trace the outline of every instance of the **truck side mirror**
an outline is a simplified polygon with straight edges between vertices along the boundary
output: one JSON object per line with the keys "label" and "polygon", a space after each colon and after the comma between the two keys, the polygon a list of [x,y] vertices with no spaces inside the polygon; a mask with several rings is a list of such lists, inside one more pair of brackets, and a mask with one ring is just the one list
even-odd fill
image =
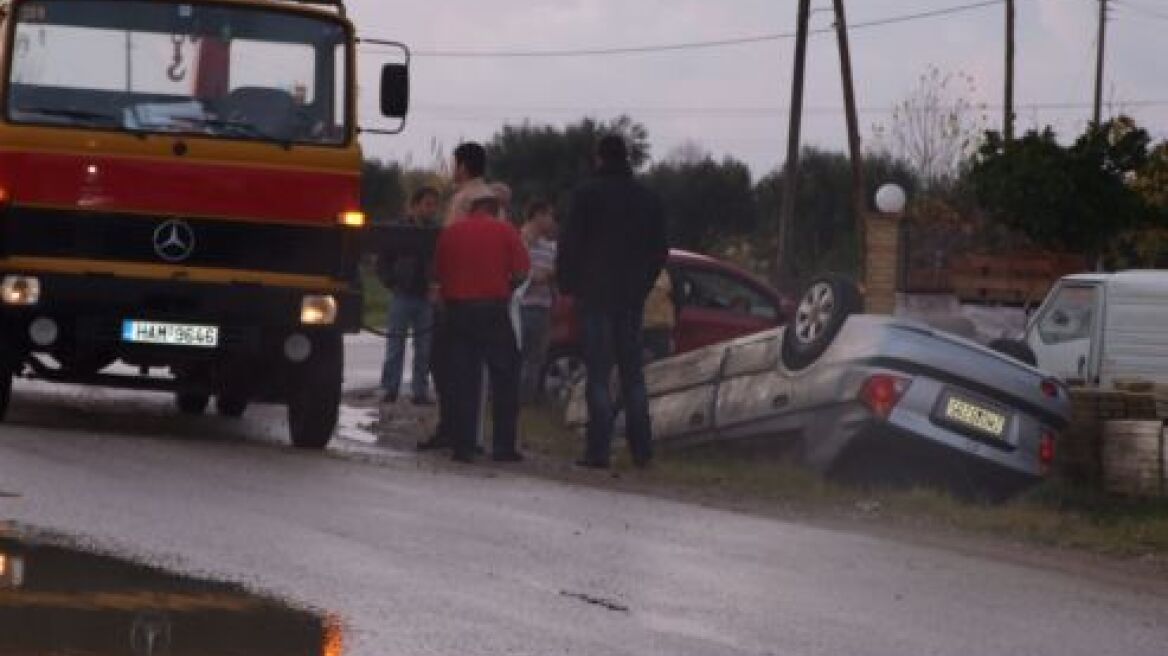
{"label": "truck side mirror", "polygon": [[386,118],[405,119],[408,113],[410,90],[409,67],[404,64],[387,64],[382,69],[380,97],[381,112]]}

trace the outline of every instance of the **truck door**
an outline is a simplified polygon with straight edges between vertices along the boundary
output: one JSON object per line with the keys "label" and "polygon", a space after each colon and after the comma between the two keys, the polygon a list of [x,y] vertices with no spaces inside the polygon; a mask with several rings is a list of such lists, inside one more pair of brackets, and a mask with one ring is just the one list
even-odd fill
{"label": "truck door", "polygon": [[1027,342],[1035,353],[1039,367],[1062,378],[1069,383],[1088,384],[1095,376],[1095,361],[1093,357],[1093,347],[1102,305],[1101,285],[1094,283],[1068,282],[1059,284],[1043,305],[1029,328]]}

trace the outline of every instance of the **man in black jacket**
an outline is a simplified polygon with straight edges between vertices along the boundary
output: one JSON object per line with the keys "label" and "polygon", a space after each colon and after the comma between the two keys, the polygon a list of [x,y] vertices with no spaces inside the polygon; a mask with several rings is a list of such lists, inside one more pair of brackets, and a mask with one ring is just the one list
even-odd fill
{"label": "man in black jacket", "polygon": [[586,451],[581,466],[605,469],[608,465],[615,413],[608,383],[614,363],[619,370],[626,417],[627,438],[634,465],[647,466],[652,457],[652,433],[643,368],[642,324],[645,299],[666,262],[668,251],[664,211],[659,197],[635,180],[625,141],[618,136],[605,136],[597,146],[597,175],[574,192],[568,219],[559,244],[557,267],[560,290],[575,297],[582,336],[583,355],[587,371],[587,401],[589,416]]}
{"label": "man in black jacket", "polygon": [[[412,384],[413,402],[418,405],[429,405],[433,403],[429,390],[431,338],[434,325],[434,311],[430,298],[433,273],[433,241],[424,247],[409,253],[386,251],[379,254],[378,271],[381,281],[393,294],[387,314],[387,347],[381,382],[384,393],[384,401],[391,404],[397,401],[402,375],[405,347],[407,336],[412,334],[414,346],[413,377]],[[439,199],[438,190],[424,186],[412,195],[408,214],[402,224],[411,228],[438,231],[437,219]]]}

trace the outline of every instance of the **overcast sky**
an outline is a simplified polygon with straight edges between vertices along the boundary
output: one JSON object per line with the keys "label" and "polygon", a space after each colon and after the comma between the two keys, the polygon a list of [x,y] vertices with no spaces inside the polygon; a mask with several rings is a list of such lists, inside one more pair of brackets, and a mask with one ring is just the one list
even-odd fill
{"label": "overcast sky", "polygon": [[[729,155],[748,162],[758,175],[781,165],[784,156],[794,41],[789,39],[719,48],[617,56],[565,58],[447,58],[424,55],[436,51],[516,51],[626,47],[727,39],[794,31],[796,0],[433,0],[423,3],[400,0],[349,0],[351,13],[362,36],[399,39],[418,52],[413,63],[413,108],[407,132],[398,137],[366,137],[368,155],[427,166],[435,146],[446,152],[463,139],[487,140],[506,123],[534,122],[561,125],[589,116],[606,120],[625,112],[648,126],[656,160],[690,140],[719,157]],[[1003,81],[1003,3],[953,14],[853,31],[852,45],[858,101],[866,141],[874,124],[888,121],[890,107],[907,95],[930,63],[948,72],[965,72],[974,77],[976,101],[987,104],[991,127],[999,127]],[[1018,0],[1017,98],[1020,129],[1051,123],[1064,135],[1080,130],[1091,115],[1097,0]],[[1168,132],[1168,77],[1162,60],[1168,47],[1168,0],[1115,0],[1109,25],[1106,97],[1162,137]],[[846,144],[838,59],[833,36],[813,36],[809,56],[804,144],[841,148]],[[851,24],[970,4],[975,0],[850,0],[847,5]],[[365,89],[362,113],[366,127],[375,127],[375,70],[385,57],[366,49],[361,56]],[[813,0],[812,28],[831,27],[830,0]],[[1028,104],[1081,103],[1079,108],[1031,109]],[[1163,101],[1157,105],[1137,105],[1142,101]]]}

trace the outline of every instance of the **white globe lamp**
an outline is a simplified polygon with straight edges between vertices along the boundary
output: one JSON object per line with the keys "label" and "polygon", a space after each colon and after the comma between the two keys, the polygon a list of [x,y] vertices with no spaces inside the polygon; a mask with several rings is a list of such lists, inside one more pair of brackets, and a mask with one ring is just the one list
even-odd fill
{"label": "white globe lamp", "polygon": [[890,215],[897,215],[903,213],[905,209],[907,201],[905,190],[900,186],[893,183],[883,185],[879,188],[876,194],[875,201],[877,209],[883,214]]}

